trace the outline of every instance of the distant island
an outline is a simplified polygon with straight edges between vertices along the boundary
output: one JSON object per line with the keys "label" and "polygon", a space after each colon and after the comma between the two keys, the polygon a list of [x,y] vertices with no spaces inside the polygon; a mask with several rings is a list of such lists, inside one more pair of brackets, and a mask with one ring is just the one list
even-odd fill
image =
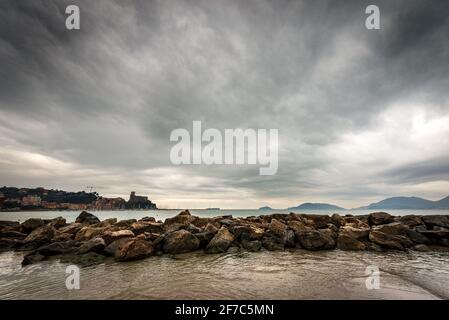
{"label": "distant island", "polygon": [[77,192],[70,192],[54,189],[46,189],[41,187],[35,188],[26,188],[6,187],[0,188],[0,211],[7,211],[32,210],[94,210],[149,209],[157,209],[156,204],[149,200],[147,196],[138,196],[135,192],[131,192],[128,201],[120,197],[114,198],[101,197],[98,193],[81,191]]}
{"label": "distant island", "polygon": [[288,208],[288,210],[346,210],[346,209],[335,205],[324,203],[303,203],[303,204],[293,207]]}
{"label": "distant island", "polygon": [[273,210],[271,207],[267,206],[262,206],[264,207],[261,207],[257,210]]}
{"label": "distant island", "polygon": [[385,199],[376,203],[373,203],[369,205],[364,207],[360,207],[359,209],[368,209],[372,210],[383,209],[449,209],[449,196],[437,201],[433,201],[422,198],[416,197],[393,197]]}

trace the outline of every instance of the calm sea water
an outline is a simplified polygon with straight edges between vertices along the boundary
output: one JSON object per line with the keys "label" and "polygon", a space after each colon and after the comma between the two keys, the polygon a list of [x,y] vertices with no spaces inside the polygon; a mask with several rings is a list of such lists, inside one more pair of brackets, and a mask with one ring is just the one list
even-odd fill
{"label": "calm sea water", "polygon": [[[413,252],[402,253],[346,252],[337,250],[313,252],[302,250],[287,250],[280,252],[263,251],[258,253],[231,251],[224,254],[208,255],[198,252],[172,256],[166,255],[128,263],[117,263],[112,258],[99,265],[81,268],[81,290],[67,290],[65,285],[67,264],[57,258],[21,268],[22,252],[0,252],[0,299],[210,299],[449,299],[449,252],[445,250],[427,253]],[[152,216],[161,220],[176,214],[180,210],[164,211],[103,211],[94,213],[101,219],[113,217],[124,219]],[[68,221],[73,221],[80,212],[16,212],[12,213],[0,213],[0,220],[24,220],[31,217],[51,218],[63,215]],[[271,212],[254,210],[191,210],[193,214],[201,216],[231,215],[238,216],[250,216]],[[380,268],[380,290],[368,290],[365,285],[367,265]],[[389,211],[395,215],[436,213],[430,211]],[[436,211],[441,215],[449,212]]]}
{"label": "calm sea water", "polygon": [[[347,210],[339,212],[333,211],[327,211],[315,210],[311,211],[303,210],[299,211],[285,210],[199,210],[189,210],[194,215],[204,217],[209,217],[225,215],[231,215],[235,217],[241,217],[256,216],[274,213],[287,213],[292,212],[312,214],[329,214],[338,213],[342,215],[349,214],[357,215],[368,214],[374,210]],[[102,220],[109,218],[126,219],[138,219],[146,216],[150,216],[162,221],[177,214],[182,210],[119,210],[117,211],[90,211]],[[0,212],[0,220],[24,221],[30,218],[40,218],[49,219],[61,216],[66,218],[67,222],[74,222],[80,211],[21,211],[19,212]],[[391,214],[399,216],[410,214],[422,215],[437,214],[449,214],[449,210],[385,210]]]}

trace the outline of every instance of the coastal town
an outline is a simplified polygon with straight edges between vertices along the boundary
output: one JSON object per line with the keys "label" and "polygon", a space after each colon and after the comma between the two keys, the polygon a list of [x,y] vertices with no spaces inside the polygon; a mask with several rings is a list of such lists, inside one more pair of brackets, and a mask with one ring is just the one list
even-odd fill
{"label": "coastal town", "polygon": [[96,192],[87,192],[83,191],[77,192],[70,192],[52,189],[46,189],[41,187],[35,188],[25,188],[7,187],[5,186],[0,188],[0,211],[38,210],[124,210],[128,209],[135,210],[157,210],[156,204],[149,200],[147,196],[136,195],[134,191],[130,193],[129,200],[127,201],[121,197],[109,198],[101,196]]}

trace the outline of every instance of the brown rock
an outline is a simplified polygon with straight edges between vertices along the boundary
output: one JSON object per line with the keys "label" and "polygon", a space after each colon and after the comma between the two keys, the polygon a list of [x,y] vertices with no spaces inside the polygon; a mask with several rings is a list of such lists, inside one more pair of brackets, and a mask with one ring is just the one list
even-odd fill
{"label": "brown rock", "polygon": [[55,230],[52,226],[46,225],[39,227],[33,231],[25,238],[23,242],[24,244],[28,244],[33,243],[37,245],[41,245],[50,242],[54,235]]}
{"label": "brown rock", "polygon": [[200,240],[191,233],[185,230],[179,230],[166,235],[163,242],[162,248],[165,253],[176,254],[190,252],[198,249],[200,245]]}
{"label": "brown rock", "polygon": [[77,217],[75,222],[78,223],[89,224],[93,224],[100,223],[100,220],[94,215],[86,211],[82,211],[78,217]]}
{"label": "brown rock", "polygon": [[108,230],[106,227],[94,227],[86,226],[79,230],[76,235],[75,238],[76,241],[86,241],[98,236],[101,236],[104,232]]}
{"label": "brown rock", "polygon": [[135,234],[130,230],[120,230],[116,231],[107,231],[102,234],[101,237],[104,241],[106,246],[115,241],[122,238],[134,238],[135,236]]}
{"label": "brown rock", "polygon": [[380,246],[388,249],[399,250],[404,251],[406,247],[410,247],[414,244],[409,239],[401,235],[397,235],[387,234],[376,230],[372,230],[369,235],[369,239],[374,243]]}
{"label": "brown rock", "polygon": [[332,233],[329,229],[329,231],[308,230],[310,231],[301,231],[296,234],[299,242],[303,248],[310,250],[321,250],[326,249],[324,250],[335,248],[336,243],[331,235]]}
{"label": "brown rock", "polygon": [[23,232],[28,234],[32,232],[34,230],[44,225],[45,225],[45,223],[42,219],[38,218],[32,218],[28,219],[21,224],[21,229],[22,227]]}
{"label": "brown rock", "polygon": [[154,252],[154,247],[152,243],[148,241],[140,239],[131,239],[126,242],[116,250],[115,255],[115,259],[118,261],[130,261],[134,260],[143,259],[153,254]]}
{"label": "brown rock", "polygon": [[403,224],[409,226],[407,227],[412,228],[423,224],[421,217],[414,215],[408,215],[400,217],[399,218],[399,222]]}
{"label": "brown rock", "polygon": [[389,223],[394,222],[394,217],[389,214],[385,212],[376,212],[369,214],[368,221],[370,225],[380,225]]}
{"label": "brown rock", "polygon": [[349,235],[345,233],[340,233],[337,240],[337,247],[342,250],[348,250],[355,251],[364,250],[367,248],[366,247],[364,243]]}
{"label": "brown rock", "polygon": [[205,250],[206,253],[217,253],[226,252],[229,247],[234,240],[235,239],[233,235],[226,227],[222,226],[211,241],[210,241]]}
{"label": "brown rock", "polygon": [[104,240],[100,237],[96,237],[96,238],[91,239],[86,242],[79,248],[78,253],[79,254],[84,254],[90,252],[94,252],[99,253],[103,251],[105,249],[106,245]]}

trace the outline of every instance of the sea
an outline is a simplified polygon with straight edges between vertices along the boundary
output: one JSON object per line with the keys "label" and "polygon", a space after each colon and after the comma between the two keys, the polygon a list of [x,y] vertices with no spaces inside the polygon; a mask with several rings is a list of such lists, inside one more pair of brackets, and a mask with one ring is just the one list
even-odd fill
{"label": "sea", "polygon": [[[68,264],[56,257],[46,261],[22,267],[23,252],[0,252],[0,299],[449,299],[449,250],[441,248],[426,252],[353,252],[336,250],[315,252],[298,249],[279,251],[246,252],[233,249],[225,253],[208,255],[198,252],[176,255],[153,256],[144,260],[122,263],[107,258],[103,263],[80,268],[80,289],[69,290],[66,285]],[[150,216],[162,221],[177,214],[181,210],[93,211],[102,220],[109,218],[128,219]],[[24,221],[31,217],[48,219],[61,216],[72,223],[80,213],[76,211],[31,211],[27,212],[0,212],[0,220]],[[257,216],[265,214],[291,212],[286,210],[190,210],[192,214],[204,217],[231,215],[235,217]],[[400,216],[410,214],[449,214],[448,210],[385,210],[391,214]],[[358,215],[373,212],[366,210],[349,210],[338,213]],[[335,212],[313,210],[300,213],[331,214]],[[378,276],[378,286],[373,286],[373,275]]]}

